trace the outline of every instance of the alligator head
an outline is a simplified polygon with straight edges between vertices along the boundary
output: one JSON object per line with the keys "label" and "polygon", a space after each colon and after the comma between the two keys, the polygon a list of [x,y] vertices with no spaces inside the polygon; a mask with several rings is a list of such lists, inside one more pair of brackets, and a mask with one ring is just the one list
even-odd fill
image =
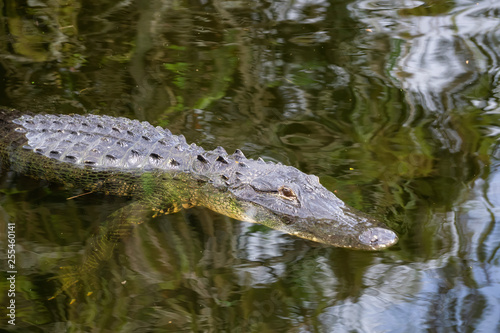
{"label": "alligator head", "polygon": [[365,250],[380,250],[388,247],[396,243],[398,239],[395,233],[376,220],[350,207],[319,183],[318,177],[306,174],[293,167],[268,163],[249,159],[245,161],[246,167],[235,172],[226,184],[240,207],[237,217],[242,220],[258,223],[303,238],[318,242],[340,247]]}

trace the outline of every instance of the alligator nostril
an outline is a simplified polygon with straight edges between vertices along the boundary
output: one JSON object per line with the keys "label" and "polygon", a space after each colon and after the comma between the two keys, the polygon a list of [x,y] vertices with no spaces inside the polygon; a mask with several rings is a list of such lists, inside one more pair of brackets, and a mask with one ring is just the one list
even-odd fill
{"label": "alligator nostril", "polygon": [[374,227],[367,230],[361,233],[359,237],[360,242],[374,249],[380,249],[388,247],[396,243],[398,239],[397,235],[392,231],[388,229],[378,227]]}

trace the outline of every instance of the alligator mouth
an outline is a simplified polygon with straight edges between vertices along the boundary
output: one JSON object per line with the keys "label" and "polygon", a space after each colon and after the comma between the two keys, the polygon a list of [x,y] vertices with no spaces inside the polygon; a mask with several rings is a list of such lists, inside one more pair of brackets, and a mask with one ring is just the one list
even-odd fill
{"label": "alligator mouth", "polygon": [[297,231],[288,233],[301,238],[307,239],[315,242],[333,246],[357,250],[374,251],[378,251],[386,249],[392,246],[398,242],[398,238],[395,232],[391,231],[391,230],[378,227],[371,228],[363,232],[358,236],[354,235],[342,235],[342,233],[337,233],[323,237]]}
{"label": "alligator mouth", "polygon": [[304,219],[301,221],[286,225],[282,230],[295,236],[316,242],[334,246],[358,250],[376,251],[385,249],[390,247],[398,242],[398,237],[395,232],[383,226],[375,220],[362,217],[355,222],[352,220],[344,221],[325,219],[316,220]]}
{"label": "alligator mouth", "polygon": [[274,229],[280,230],[294,236],[316,242],[337,247],[347,248],[357,250],[376,251],[383,250],[390,247],[398,242],[398,237],[396,233],[388,228],[379,221],[368,216],[367,215],[348,206],[343,206],[327,218],[315,217],[311,216],[305,217],[297,217],[292,215],[272,213],[261,210],[259,205],[250,205],[244,210],[245,214],[233,216],[234,218],[265,225]]}

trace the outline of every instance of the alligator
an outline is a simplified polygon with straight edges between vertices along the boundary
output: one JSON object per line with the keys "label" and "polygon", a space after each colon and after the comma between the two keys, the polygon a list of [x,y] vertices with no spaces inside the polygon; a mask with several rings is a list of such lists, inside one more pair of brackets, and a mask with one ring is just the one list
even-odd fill
{"label": "alligator", "polygon": [[246,158],[240,149],[229,155],[222,147],[207,151],[195,144],[187,144],[183,135],[173,135],[168,129],[154,126],[147,122],[103,115],[64,115],[23,113],[12,109],[0,109],[0,160],[2,167],[34,177],[92,193],[96,192],[132,198],[131,203],[110,216],[110,225],[102,235],[96,235],[86,264],[87,268],[97,266],[102,258],[107,257],[119,239],[148,216],[174,213],[195,206],[202,206],[237,220],[258,223],[298,237],[338,247],[365,250],[382,250],[396,243],[398,239],[395,233],[380,222],[350,207],[321,185],[317,176],[306,174],[293,167],[258,159]]}

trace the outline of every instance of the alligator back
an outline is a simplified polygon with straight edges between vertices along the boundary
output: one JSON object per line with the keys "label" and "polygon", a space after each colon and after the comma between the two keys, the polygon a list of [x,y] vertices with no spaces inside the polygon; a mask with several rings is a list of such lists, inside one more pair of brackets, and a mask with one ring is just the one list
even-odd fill
{"label": "alligator back", "polygon": [[[107,116],[87,115],[33,115],[11,110],[2,110],[0,114],[0,156],[4,165],[9,165],[14,170],[34,177],[65,184],[70,187],[79,187],[93,191],[103,191],[109,194],[126,195],[140,194],[144,191],[135,179],[146,173],[164,174],[189,173],[204,150],[194,144],[188,145],[183,135],[174,135],[167,129],[153,126],[147,122]],[[205,166],[200,162],[200,169]]]}
{"label": "alligator back", "polygon": [[185,138],[181,136],[172,135],[169,130],[153,126],[149,123],[136,120],[106,116],[89,115],[85,116],[75,115],[23,115],[11,120],[14,125],[8,127],[26,138],[22,148],[46,157],[77,166],[107,169],[114,168],[122,170],[182,169],[187,162],[186,155],[196,156],[204,151],[195,145],[187,145]]}

